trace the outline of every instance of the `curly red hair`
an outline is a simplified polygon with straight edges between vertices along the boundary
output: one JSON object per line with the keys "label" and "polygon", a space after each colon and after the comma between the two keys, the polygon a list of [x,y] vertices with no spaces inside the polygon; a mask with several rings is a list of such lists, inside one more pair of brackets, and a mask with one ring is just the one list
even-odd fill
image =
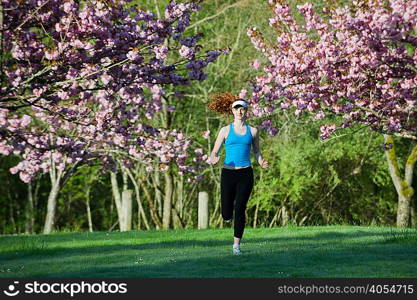
{"label": "curly red hair", "polygon": [[208,103],[208,108],[213,111],[223,114],[232,114],[231,107],[232,103],[237,100],[240,99],[232,94],[233,93],[227,92],[222,92],[220,93],[216,93],[211,95],[210,98],[211,100],[209,104]]}

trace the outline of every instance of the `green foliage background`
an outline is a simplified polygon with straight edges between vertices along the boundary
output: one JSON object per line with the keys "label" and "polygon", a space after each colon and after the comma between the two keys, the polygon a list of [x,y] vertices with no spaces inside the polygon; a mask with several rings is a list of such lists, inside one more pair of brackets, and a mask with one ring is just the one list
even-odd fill
{"label": "green foliage background", "polygon": [[[263,227],[287,225],[322,225],[327,224],[394,225],[397,200],[395,190],[389,175],[382,145],[382,136],[367,129],[353,128],[340,133],[340,137],[324,142],[319,139],[320,122],[314,122],[303,116],[293,116],[290,112],[274,116],[274,121],[280,132],[274,137],[261,133],[261,152],[271,166],[263,171],[253,160],[256,183],[247,210],[247,226]],[[202,44],[205,50],[230,47],[230,54],[222,56],[208,68],[209,79],[183,89],[185,95],[183,99],[169,98],[170,103],[178,109],[170,115],[172,127],[185,132],[192,137],[196,148],[201,147],[209,153],[220,128],[231,122],[231,118],[217,115],[207,110],[209,95],[214,92],[229,91],[236,93],[247,86],[248,81],[258,72],[249,66],[255,58],[266,64],[266,59],[254,49],[246,33],[248,27],[255,26],[263,31],[270,41],[274,41],[274,31],[267,25],[271,13],[266,0],[207,0],[201,4],[203,9],[193,15],[191,28],[187,30],[187,34],[204,33]],[[117,218],[108,174],[100,174],[95,167],[85,166],[66,183],[59,196],[57,223],[57,231],[88,231],[85,204],[88,189],[94,230],[112,230]],[[15,157],[0,157],[0,233],[23,233],[25,228],[28,186],[20,181],[16,175],[11,175],[8,169],[19,160]],[[185,193],[189,200],[185,228],[195,228],[197,223],[197,191],[208,191],[210,198],[210,227],[223,227],[219,212],[219,181],[221,164],[205,169],[205,179],[196,186],[184,184]],[[43,225],[50,182],[47,173],[34,182],[32,188],[38,190],[35,204],[35,232],[40,232]],[[135,0],[130,4],[163,14],[162,8],[169,2],[165,0]],[[401,166],[405,160],[409,146],[408,141],[398,141],[397,148]],[[315,6],[338,5],[347,1],[315,1]],[[206,140],[201,137],[201,131],[211,130],[210,138]],[[251,118],[248,123],[254,127],[264,120]],[[161,124],[163,115],[154,117],[155,124]],[[294,6],[304,1],[293,1]],[[224,148],[220,153],[224,158]],[[143,199],[145,208],[148,203]]]}

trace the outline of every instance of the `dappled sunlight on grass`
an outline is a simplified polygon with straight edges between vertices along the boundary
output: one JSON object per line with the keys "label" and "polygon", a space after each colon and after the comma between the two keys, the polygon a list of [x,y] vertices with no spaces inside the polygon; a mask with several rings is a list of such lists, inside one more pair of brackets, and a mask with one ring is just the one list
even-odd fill
{"label": "dappled sunlight on grass", "polygon": [[[0,236],[0,277],[173,277],[331,277],[408,277],[417,275],[417,270],[411,266],[417,261],[414,236],[400,229],[387,227],[319,226],[315,227],[295,227],[246,229],[242,245],[243,255],[236,257],[231,254],[232,229],[147,231],[82,233],[29,236]],[[410,238],[412,242],[403,242]]]}

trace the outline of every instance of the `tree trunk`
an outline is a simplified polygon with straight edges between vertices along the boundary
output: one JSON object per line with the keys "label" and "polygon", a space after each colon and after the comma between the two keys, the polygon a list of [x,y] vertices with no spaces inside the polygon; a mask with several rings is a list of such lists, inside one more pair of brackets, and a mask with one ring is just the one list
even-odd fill
{"label": "tree trunk", "polygon": [[93,232],[92,219],[90,205],[90,187],[88,187],[86,193],[86,205],[87,215],[89,230],[89,232]]}
{"label": "tree trunk", "polygon": [[411,143],[411,150],[406,162],[405,173],[405,179],[408,185],[411,188],[411,192],[409,189],[410,195],[410,204],[409,202],[410,209],[409,207],[410,213],[410,222],[411,226],[416,226],[416,219],[414,202],[413,197],[414,193],[414,189],[412,188],[413,180],[413,173],[415,164],[417,160],[417,144],[414,140]]}
{"label": "tree trunk", "polygon": [[132,190],[125,189],[122,193],[122,217],[121,219],[123,226],[121,226],[121,231],[130,231],[132,228]]}
{"label": "tree trunk", "polygon": [[212,193],[211,194],[213,199],[214,205],[213,213],[211,214],[210,215],[210,219],[209,224],[214,227],[216,227],[219,222],[217,221],[215,221],[219,219],[220,216],[220,223],[222,222],[223,218],[222,219],[220,212],[219,214],[220,206],[220,187],[218,183],[216,181],[215,184],[215,191]]}
{"label": "tree trunk", "polygon": [[48,197],[47,207],[47,211],[45,221],[43,233],[47,234],[51,233],[54,227],[56,214],[57,199],[61,186],[61,180],[63,176],[63,171],[56,169],[53,163],[50,170],[51,186],[52,184],[51,190]]}
{"label": "tree trunk", "polygon": [[119,222],[119,227],[121,231],[122,221],[121,223],[122,210],[122,206],[121,197],[118,184],[117,177],[117,173],[113,172],[110,173],[112,189],[113,197],[115,201],[118,218]]}
{"label": "tree trunk", "polygon": [[209,203],[208,193],[204,191],[198,193],[198,229],[206,229],[208,228],[209,218],[208,201]]}
{"label": "tree trunk", "polygon": [[390,144],[393,146],[385,152],[388,164],[389,172],[397,192],[398,197],[398,201],[397,216],[396,223],[398,227],[406,227],[410,225],[411,203],[411,199],[414,193],[412,186],[413,169],[416,161],[417,153],[417,146],[414,142],[412,145],[411,152],[407,160],[405,168],[405,174],[404,178],[401,176],[398,164],[395,150],[395,146],[393,137],[388,135],[384,135],[384,139],[386,144]]}
{"label": "tree trunk", "polygon": [[145,180],[140,177],[137,179],[140,181],[142,189],[143,189],[145,196],[148,200],[150,211],[150,215],[155,225],[156,229],[158,229],[162,228],[162,222],[159,215],[158,216],[158,211],[156,207],[155,203],[147,186]]}
{"label": "tree trunk", "polygon": [[34,229],[34,206],[33,191],[32,184],[30,181],[27,185],[28,189],[28,201],[27,206],[25,212],[26,214],[25,231],[26,234],[32,234]]}
{"label": "tree trunk", "polygon": [[410,210],[411,226],[413,227],[417,227],[417,216],[416,211],[415,202],[412,198],[411,201]]}
{"label": "tree trunk", "polygon": [[160,172],[157,168],[154,173],[154,185],[155,191],[156,207],[158,211],[158,215],[161,216],[162,216],[162,195],[159,189],[161,185],[160,184]]}
{"label": "tree trunk", "polygon": [[175,183],[174,185],[175,189],[175,202],[173,211],[173,215],[174,228],[184,228],[185,226],[183,219],[184,206],[183,189],[183,178],[182,176],[179,178],[174,177],[173,179]]}
{"label": "tree trunk", "polygon": [[173,190],[173,184],[171,172],[171,169],[169,169],[164,173],[165,181],[165,191],[163,207],[163,216],[162,221],[163,229],[168,229],[170,228],[171,220],[172,200]]}
{"label": "tree trunk", "polygon": [[[51,189],[50,193],[48,197],[47,210],[45,221],[44,230],[43,229],[44,234],[49,234],[53,230],[56,216],[57,198],[60,190],[74,173],[80,165],[82,161],[78,161],[72,165],[69,169],[65,169],[67,158],[65,158],[64,163],[64,169],[62,170],[57,168],[54,161],[51,156],[51,164],[49,172],[50,177],[51,181]],[[53,140],[52,134],[50,134],[50,139]]]}
{"label": "tree trunk", "polygon": [[137,229],[140,230],[141,228],[141,220],[143,220],[145,227],[145,228],[149,230],[150,228],[148,220],[143,208],[142,201],[140,197],[139,188],[138,182],[137,181],[130,170],[127,169],[126,171],[131,180],[132,184],[133,183],[135,190],[135,196],[138,206],[138,224]]}
{"label": "tree trunk", "polygon": [[13,202],[11,197],[10,199],[9,204],[9,209],[10,223],[11,223],[13,227],[13,231],[11,232],[16,233],[17,233],[18,230],[17,227],[14,217],[14,211],[13,207],[14,201]]}
{"label": "tree trunk", "polygon": [[178,181],[178,190],[177,195],[178,198],[177,205],[180,217],[183,219],[184,217],[184,195],[184,176],[180,176],[179,180]]}
{"label": "tree trunk", "polygon": [[132,218],[132,190],[129,190],[128,187],[127,174],[125,170],[122,170],[123,185],[122,189],[122,193],[121,193],[118,185],[117,176],[116,172],[111,172],[111,178],[112,190],[116,205],[119,223],[119,227],[120,231],[126,231],[131,230]]}
{"label": "tree trunk", "polygon": [[285,205],[282,205],[280,215],[281,213],[282,225],[283,226],[287,226],[289,222],[289,216],[288,211]]}
{"label": "tree trunk", "polygon": [[259,207],[260,200],[258,200],[256,204],[255,213],[254,215],[253,228],[256,228],[257,224],[257,220]]}

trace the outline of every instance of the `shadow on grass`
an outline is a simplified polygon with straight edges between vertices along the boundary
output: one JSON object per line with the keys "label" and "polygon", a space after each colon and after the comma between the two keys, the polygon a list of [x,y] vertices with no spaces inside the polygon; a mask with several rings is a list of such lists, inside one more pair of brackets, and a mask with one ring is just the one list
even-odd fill
{"label": "shadow on grass", "polygon": [[[144,232],[137,232],[137,234],[131,233],[119,233],[112,236],[106,236],[101,233],[101,237],[90,238],[84,237],[87,244],[74,247],[50,246],[54,243],[60,243],[72,241],[76,241],[80,236],[75,234],[64,234],[63,238],[59,235],[25,236],[16,237],[21,241],[14,242],[12,247],[3,251],[0,250],[0,260],[17,254],[22,255],[29,256],[58,254],[67,257],[73,254],[78,254],[81,252],[84,254],[102,253],[126,250],[151,250],[171,248],[208,247],[214,247],[230,245],[230,239],[214,240],[208,240],[188,239],[184,238],[180,239],[160,242],[140,242],[140,235]],[[329,232],[318,233],[311,236],[300,236],[298,232],[294,232],[293,236],[262,238],[245,237],[242,241],[244,243],[283,243],[294,242],[313,241],[317,244],[321,244],[327,242],[332,241],[370,237],[378,236],[383,237],[388,241],[392,238],[390,235],[384,232],[376,233],[357,230],[351,233]],[[88,245],[87,242],[104,241],[112,243],[109,245]],[[130,236],[132,239],[132,243],[126,243]],[[219,232],[219,235],[224,235],[226,232]],[[121,243],[113,242],[115,241],[122,241]],[[164,231],[165,234],[171,231]],[[403,235],[395,235],[398,237]],[[133,244],[136,240],[137,244]]]}
{"label": "shadow on grass", "polygon": [[[94,265],[65,272],[46,274],[39,273],[35,276],[46,277],[111,277],[115,278],[128,277],[153,278],[225,278],[246,277],[251,278],[260,277],[264,278],[269,277],[273,278],[286,277],[415,277],[417,273],[411,262],[416,261],[417,256],[410,256],[414,251],[405,252],[404,249],[392,248],[385,252],[380,251],[380,246],[375,244],[365,249],[358,246],[354,254],[351,249],[317,249],[309,248],[301,250],[296,248],[259,250],[246,250],[242,256],[233,256],[229,248],[218,250],[213,253],[202,252],[200,257],[183,258],[178,259],[175,254],[171,255],[167,254],[157,263],[146,263],[146,259],[140,260],[139,255],[127,255],[122,263],[114,263],[108,264],[97,259]],[[111,261],[115,257],[110,257]]]}
{"label": "shadow on grass", "polygon": [[[1,254],[0,260],[9,262],[27,260],[35,260],[40,264],[62,264],[69,271],[60,272],[42,269],[29,271],[31,277],[97,277],[190,278],[247,277],[388,277],[412,277],[417,275],[417,271],[411,265],[417,261],[417,253],[408,245],[401,246],[396,243],[390,243],[386,232],[376,233],[357,230],[351,233],[323,232],[310,236],[299,236],[295,231],[294,236],[276,236],[269,238],[246,237],[242,246],[245,252],[243,256],[231,256],[230,239],[215,240],[179,239],[169,241],[140,243],[136,244],[124,243],[96,246],[65,247]],[[372,242],[366,241],[355,243],[356,238],[379,237],[380,239]],[[9,276],[19,276],[17,271]],[[7,274],[0,274],[0,277],[7,277]],[[27,276],[26,272],[20,276]],[[225,235],[224,231],[218,234]]]}

